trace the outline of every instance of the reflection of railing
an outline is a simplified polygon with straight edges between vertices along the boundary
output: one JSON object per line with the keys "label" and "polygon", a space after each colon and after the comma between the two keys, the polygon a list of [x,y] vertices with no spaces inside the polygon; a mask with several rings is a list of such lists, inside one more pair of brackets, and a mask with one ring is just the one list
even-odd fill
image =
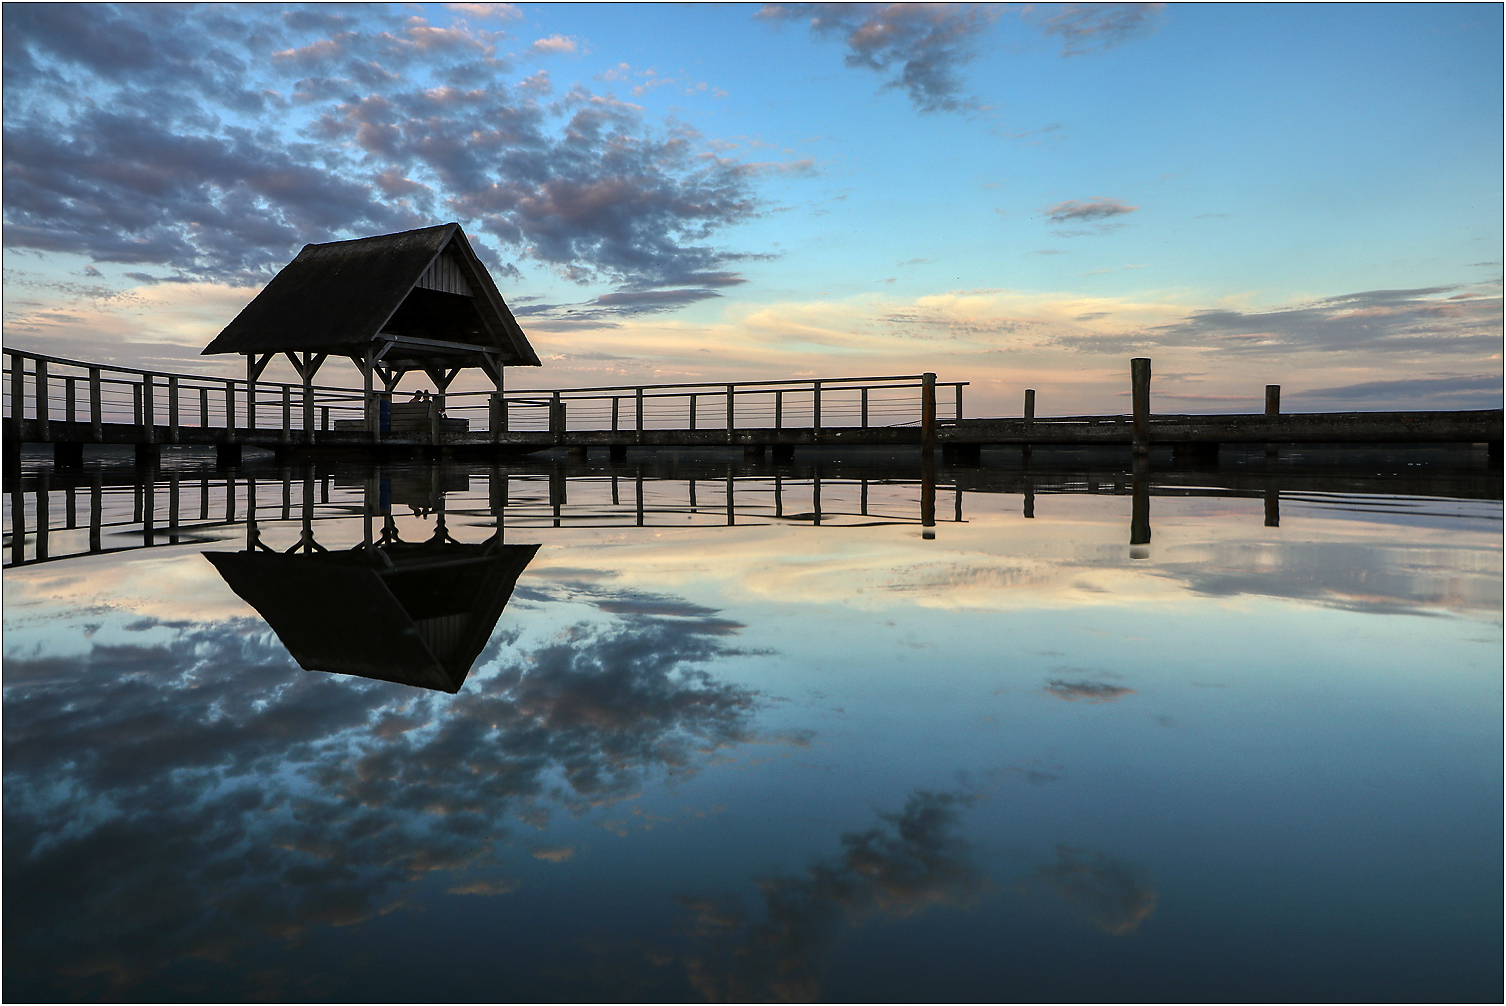
{"label": "reflection of railing", "polygon": [[[466,476],[406,470],[345,481],[324,475],[269,480],[238,476],[210,478],[174,475],[130,485],[104,485],[99,475],[63,485],[47,474],[14,481],[5,501],[5,566],[19,566],[82,556],[246,536],[248,547],[269,547],[263,537],[269,524],[289,527],[361,518],[403,516],[405,509],[416,517],[481,518],[490,526],[541,527],[687,527],[686,518],[704,525],[790,522],[829,525],[926,524],[934,515],[934,484],[919,480],[735,474],[677,479],[655,478],[639,467],[631,474],[565,478],[563,471],[486,477],[484,493],[472,493]],[[955,504],[955,520],[962,521],[960,491]],[[289,550],[299,548],[307,534],[292,540]]]}

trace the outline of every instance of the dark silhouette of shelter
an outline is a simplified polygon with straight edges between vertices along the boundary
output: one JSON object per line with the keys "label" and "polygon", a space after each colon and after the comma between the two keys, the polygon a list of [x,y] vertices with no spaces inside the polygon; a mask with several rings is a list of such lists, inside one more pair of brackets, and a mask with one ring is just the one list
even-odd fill
{"label": "dark silhouette of shelter", "polygon": [[238,353],[246,355],[248,381],[256,381],[272,358],[285,353],[308,389],[315,373],[328,356],[348,356],[366,376],[369,421],[375,429],[371,392],[373,375],[380,376],[389,393],[405,373],[419,369],[429,375],[442,395],[461,368],[480,367],[502,391],[504,367],[542,364],[457,222],[404,232],[305,246],[201,353],[205,354]]}
{"label": "dark silhouette of shelter", "polygon": [[540,547],[536,544],[506,545],[496,541],[470,545],[437,539],[418,543],[396,542],[375,548],[363,546],[348,551],[287,554],[272,551],[204,552],[233,591],[258,611],[304,670],[349,674],[454,693],[458,692],[512,594],[516,581]]}

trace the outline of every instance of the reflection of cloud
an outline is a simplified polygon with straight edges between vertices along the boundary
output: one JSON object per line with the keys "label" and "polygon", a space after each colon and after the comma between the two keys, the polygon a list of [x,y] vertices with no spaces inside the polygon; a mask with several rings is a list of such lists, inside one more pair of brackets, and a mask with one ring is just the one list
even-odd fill
{"label": "reflection of cloud", "polygon": [[883,825],[842,835],[843,852],[838,860],[818,862],[802,876],[779,876],[759,880],[765,911],[764,921],[749,924],[735,906],[715,900],[684,898],[679,902],[692,913],[689,931],[699,946],[686,962],[690,983],[710,1001],[812,1001],[819,995],[818,978],[827,953],[843,925],[855,925],[872,918],[900,919],[935,905],[970,906],[986,879],[971,862],[968,845],[955,833],[960,809],[970,806],[974,799],[967,794],[915,791],[899,814],[881,814]]}
{"label": "reflection of cloud", "polygon": [[1068,846],[1057,846],[1057,863],[1038,868],[1036,877],[1050,889],[1077,908],[1088,922],[1110,935],[1126,935],[1133,932],[1155,910],[1158,894],[1132,867],[1103,854]]}
{"label": "reflection of cloud", "polygon": [[[73,998],[84,984],[108,980],[116,995],[136,992],[171,962],[192,957],[231,958],[249,946],[323,926],[356,924],[394,906],[404,884],[436,872],[451,874],[455,894],[500,894],[514,887],[499,863],[509,816],[545,824],[549,799],[581,811],[631,795],[656,773],[691,774],[711,751],[750,739],[755,693],[714,679],[702,666],[725,654],[729,624],[708,610],[638,593],[639,603],[682,612],[675,619],[627,611],[603,624],[583,624],[542,648],[519,652],[506,632],[495,635],[466,694],[430,697],[378,682],[301,672],[258,620],[233,619],[166,630],[159,622],[135,643],[100,644],[75,657],[7,658],[3,857],[8,992],[19,998]],[[558,863],[573,854],[569,847],[540,847],[531,854]]]}
{"label": "reflection of cloud", "polygon": [[1102,682],[1082,681],[1069,681],[1061,679],[1049,680],[1045,690],[1050,693],[1069,702],[1081,699],[1094,703],[1112,702],[1135,692],[1131,689]]}

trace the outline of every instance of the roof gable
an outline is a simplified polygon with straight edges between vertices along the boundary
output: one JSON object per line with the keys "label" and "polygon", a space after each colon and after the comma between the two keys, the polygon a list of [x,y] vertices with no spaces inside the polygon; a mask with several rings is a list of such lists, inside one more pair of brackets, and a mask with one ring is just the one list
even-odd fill
{"label": "roof gable", "polygon": [[306,245],[202,352],[206,354],[308,352],[359,355],[370,345],[394,337],[408,337],[478,347],[507,365],[540,365],[540,361],[460,227],[454,222],[421,229],[344,241]]}

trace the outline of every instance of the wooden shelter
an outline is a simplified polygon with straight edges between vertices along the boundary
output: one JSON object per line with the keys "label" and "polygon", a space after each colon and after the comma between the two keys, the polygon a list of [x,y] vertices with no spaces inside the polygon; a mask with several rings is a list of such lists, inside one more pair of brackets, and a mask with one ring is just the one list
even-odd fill
{"label": "wooden shelter", "polygon": [[318,369],[330,355],[350,357],[365,377],[367,429],[380,429],[373,377],[381,377],[388,396],[405,373],[421,370],[434,381],[442,407],[444,392],[462,368],[480,367],[502,392],[504,367],[542,364],[459,226],[454,222],[405,232],[305,246],[204,350],[203,354],[239,353],[246,356],[248,383],[255,382],[275,355],[285,354],[303,381],[305,392],[304,427],[313,440],[312,380]]}
{"label": "wooden shelter", "polygon": [[418,543],[396,542],[372,548],[292,554],[258,550],[204,553],[234,592],[258,611],[304,670],[349,674],[454,693],[458,692],[512,594],[517,580],[540,546],[536,544],[505,545],[496,540],[476,545],[437,539]]}

